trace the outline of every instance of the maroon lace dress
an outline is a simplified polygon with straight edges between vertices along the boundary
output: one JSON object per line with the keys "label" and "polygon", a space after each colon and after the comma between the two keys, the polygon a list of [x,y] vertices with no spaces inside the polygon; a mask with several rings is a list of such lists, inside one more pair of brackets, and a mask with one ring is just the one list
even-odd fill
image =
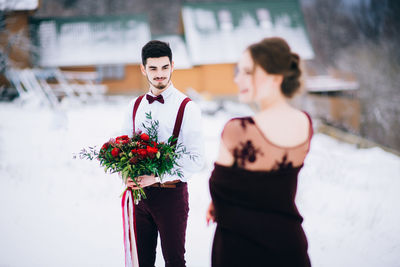
{"label": "maroon lace dress", "polygon": [[295,201],[298,174],[303,165],[304,160],[308,152],[312,131],[311,118],[307,115],[310,120],[309,138],[302,144],[292,147],[281,147],[268,140],[255,123],[251,117],[233,119],[227,123],[222,134],[222,140],[234,157],[234,164],[229,167],[223,166],[216,163],[209,182],[211,195],[215,210],[215,216],[217,224],[212,251],[212,266],[251,266],[296,267],[311,266],[307,251],[307,240],[301,225],[303,219],[296,208]]}

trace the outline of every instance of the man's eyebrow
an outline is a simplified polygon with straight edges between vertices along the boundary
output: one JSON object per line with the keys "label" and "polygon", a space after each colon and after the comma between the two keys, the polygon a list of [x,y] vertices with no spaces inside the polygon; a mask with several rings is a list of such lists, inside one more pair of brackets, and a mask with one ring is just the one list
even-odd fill
{"label": "man's eyebrow", "polygon": [[[170,64],[165,64],[167,65],[164,65],[160,68],[165,68],[170,66]],[[149,68],[157,68],[157,66],[154,66],[150,65]]]}

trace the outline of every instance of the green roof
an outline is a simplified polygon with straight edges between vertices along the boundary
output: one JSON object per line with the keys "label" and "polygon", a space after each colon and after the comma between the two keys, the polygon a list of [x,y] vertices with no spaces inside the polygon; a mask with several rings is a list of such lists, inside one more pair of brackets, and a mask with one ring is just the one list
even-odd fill
{"label": "green roof", "polygon": [[223,3],[219,2],[203,3],[187,3],[183,5],[182,14],[186,38],[190,55],[194,64],[226,63],[235,62],[243,50],[250,44],[270,36],[279,36],[287,40],[292,49],[297,52],[304,58],[313,58],[313,53],[310,41],[307,33],[300,6],[298,0],[270,0],[259,2],[235,2]]}
{"label": "green roof", "polygon": [[227,3],[220,2],[198,3],[185,3],[183,6],[188,8],[208,10],[213,12],[215,18],[220,26],[218,18],[218,11],[223,10],[228,10],[232,14],[232,18],[233,26],[235,27],[239,26],[240,19],[246,14],[248,14],[258,20],[257,11],[261,8],[266,8],[270,13],[272,23],[274,23],[277,18],[283,15],[289,15],[291,19],[290,24],[291,27],[304,27],[304,22],[301,11],[301,8],[297,0],[266,0],[268,1],[252,2],[225,2]]}
{"label": "green roof", "polygon": [[141,47],[151,38],[150,30],[146,16],[142,14],[137,14],[133,15],[111,16],[62,17],[52,18],[31,18],[30,22],[34,43],[40,48],[35,61],[38,65],[45,66],[68,66],[89,65],[118,64],[139,63]]}

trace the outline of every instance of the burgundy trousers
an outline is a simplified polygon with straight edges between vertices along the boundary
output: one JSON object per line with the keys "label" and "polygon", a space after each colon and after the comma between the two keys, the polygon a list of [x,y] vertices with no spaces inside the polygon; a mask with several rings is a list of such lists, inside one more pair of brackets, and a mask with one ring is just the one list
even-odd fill
{"label": "burgundy trousers", "polygon": [[137,241],[137,248],[140,267],[154,267],[156,256],[156,251],[158,232],[160,233],[161,247],[166,267],[178,267],[185,266],[185,239],[189,207],[188,204],[188,196],[187,183],[177,183],[175,188],[169,188],[149,187],[143,188],[148,199],[142,199],[135,208]]}

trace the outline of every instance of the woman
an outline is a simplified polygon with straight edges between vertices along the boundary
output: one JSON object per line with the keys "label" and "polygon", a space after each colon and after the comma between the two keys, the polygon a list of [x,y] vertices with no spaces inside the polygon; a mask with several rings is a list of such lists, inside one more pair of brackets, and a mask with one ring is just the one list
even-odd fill
{"label": "woman", "polygon": [[212,201],[207,212],[207,223],[211,220],[217,223],[212,252],[212,266],[293,266],[297,267],[310,266],[310,261],[307,252],[307,240],[301,225],[303,220],[294,203],[297,184],[297,177],[309,149],[312,132],[311,119],[307,114],[290,106],[287,100],[297,92],[300,86],[299,56],[291,52],[287,43],[281,38],[268,38],[250,46],[243,54],[238,64],[238,72],[234,80],[239,88],[239,101],[245,103],[256,102],[261,110],[252,117],[247,117],[232,119],[225,125],[221,138],[220,152],[210,179],[210,190]]}

